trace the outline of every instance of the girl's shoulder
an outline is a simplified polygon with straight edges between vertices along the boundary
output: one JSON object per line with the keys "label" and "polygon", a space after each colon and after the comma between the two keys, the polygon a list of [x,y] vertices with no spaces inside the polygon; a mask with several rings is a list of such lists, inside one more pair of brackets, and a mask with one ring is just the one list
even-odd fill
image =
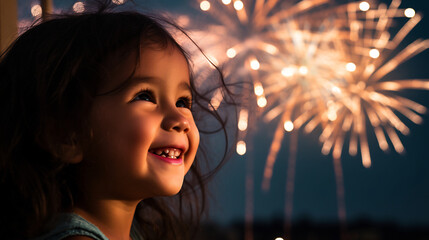
{"label": "girl's shoulder", "polygon": [[[53,229],[49,232],[37,238],[31,240],[109,240],[96,226],[85,219],[79,215],[74,213],[63,213],[58,216]],[[133,240],[144,240],[134,224],[133,224],[130,235]]]}
{"label": "girl's shoulder", "polygon": [[67,237],[62,240],[93,240],[93,238],[85,236],[69,236],[71,237]]}
{"label": "girl's shoulder", "polygon": [[64,213],[60,214],[55,222],[54,228],[50,232],[32,240],[59,240],[63,239],[72,240],[108,240],[108,238],[93,224],[76,214],[72,213]]}

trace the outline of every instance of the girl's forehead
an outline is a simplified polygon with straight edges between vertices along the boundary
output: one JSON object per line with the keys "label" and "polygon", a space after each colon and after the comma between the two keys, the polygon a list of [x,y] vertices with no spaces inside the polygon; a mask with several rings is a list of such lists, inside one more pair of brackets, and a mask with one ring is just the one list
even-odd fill
{"label": "girl's forehead", "polygon": [[189,84],[190,79],[189,66],[188,61],[182,50],[170,43],[168,46],[158,46],[154,45],[143,47],[119,51],[114,52],[107,57],[105,67],[104,77],[102,77],[98,89],[98,93],[103,93],[113,91],[116,89],[123,87],[130,83],[132,78],[139,77],[148,77],[145,75],[150,75],[155,76],[163,73],[166,68],[177,67],[183,70],[181,75],[186,75],[186,80]]}
{"label": "girl's forehead", "polygon": [[158,49],[146,48],[142,50],[134,73],[134,77],[150,77],[162,79],[169,79],[173,80],[178,78],[189,83],[189,66],[185,56],[178,48],[174,47],[170,47],[163,49]]}

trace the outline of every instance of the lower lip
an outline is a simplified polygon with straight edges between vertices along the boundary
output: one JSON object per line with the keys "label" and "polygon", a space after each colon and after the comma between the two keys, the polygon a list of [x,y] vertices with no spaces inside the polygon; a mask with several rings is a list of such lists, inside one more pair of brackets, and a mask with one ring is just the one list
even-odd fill
{"label": "lower lip", "polygon": [[158,159],[173,165],[181,165],[183,163],[183,159],[181,158],[176,159],[164,157],[154,154],[149,152],[149,154],[150,154]]}

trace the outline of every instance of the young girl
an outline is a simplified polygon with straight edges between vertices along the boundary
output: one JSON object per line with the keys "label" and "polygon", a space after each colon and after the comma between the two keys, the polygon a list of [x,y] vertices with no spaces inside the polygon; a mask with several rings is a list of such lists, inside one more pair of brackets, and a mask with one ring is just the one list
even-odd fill
{"label": "young girl", "polygon": [[[34,26],[21,35],[1,57],[0,70],[0,106],[1,110],[0,135],[0,190],[2,194],[0,202],[0,237],[6,239],[191,239],[190,228],[196,225],[204,208],[205,177],[200,170],[201,158],[207,155],[199,145],[200,135],[194,119],[205,119],[198,116],[209,113],[219,122],[225,133],[225,123],[214,109],[208,109],[210,93],[201,93],[196,89],[188,56],[163,26],[168,22],[135,12],[112,12],[103,7],[99,11],[75,15],[57,16]],[[228,92],[221,76],[218,83]],[[225,160],[225,153],[220,163]]]}

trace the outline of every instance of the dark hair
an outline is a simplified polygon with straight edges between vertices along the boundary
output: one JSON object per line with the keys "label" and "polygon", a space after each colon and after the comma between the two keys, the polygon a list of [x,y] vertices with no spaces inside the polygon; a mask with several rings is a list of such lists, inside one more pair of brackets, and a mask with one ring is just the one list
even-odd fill
{"label": "dark hair", "polygon": [[[20,239],[34,237],[44,232],[59,212],[69,210],[73,205],[73,164],[66,164],[64,159],[73,158],[73,151],[63,146],[81,147],[81,140],[90,137],[90,131],[86,119],[93,100],[97,95],[97,88],[110,71],[105,59],[116,53],[125,54],[130,51],[136,51],[140,46],[162,48],[173,46],[180,50],[189,62],[189,56],[164,27],[170,26],[187,36],[185,32],[176,25],[160,17],[155,17],[135,12],[114,12],[105,7],[99,7],[97,11],[87,13],[52,16],[46,21],[36,24],[25,32],[1,55],[0,72],[0,170],[0,236],[10,239]],[[196,159],[185,179],[182,189],[177,196],[168,198],[163,197],[146,199],[138,206],[136,218],[146,239],[190,239],[190,228],[198,223],[205,207],[205,182],[226,160],[228,153],[228,137],[226,133],[226,120],[210,104],[210,97],[215,89],[220,87],[227,96],[231,94],[224,81],[221,72],[216,68],[218,73],[217,82],[212,89],[198,90],[191,74],[191,86],[195,100],[193,111],[195,115],[209,113],[216,121],[217,129],[200,129],[201,134],[223,132],[225,136],[224,152],[213,171],[201,172],[201,159],[206,157],[205,142],[201,143]],[[197,126],[199,120],[207,120],[206,118],[196,117]],[[115,59],[115,64],[121,64],[121,59]]]}

